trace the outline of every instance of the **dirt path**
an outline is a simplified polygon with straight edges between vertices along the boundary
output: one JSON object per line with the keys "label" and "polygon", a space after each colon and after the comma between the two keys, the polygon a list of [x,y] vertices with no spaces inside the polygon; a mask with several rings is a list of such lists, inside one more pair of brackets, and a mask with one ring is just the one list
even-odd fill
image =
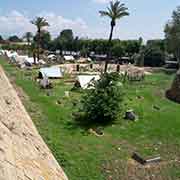
{"label": "dirt path", "polygon": [[38,133],[32,121],[18,97],[14,89],[7,78],[2,68],[0,66],[0,180],[67,180],[67,178],[63,171]]}

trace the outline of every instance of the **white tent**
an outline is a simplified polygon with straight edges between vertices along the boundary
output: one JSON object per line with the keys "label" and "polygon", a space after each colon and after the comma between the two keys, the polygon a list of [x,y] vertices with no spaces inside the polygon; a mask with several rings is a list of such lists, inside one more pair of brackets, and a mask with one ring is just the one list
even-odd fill
{"label": "white tent", "polygon": [[41,68],[39,71],[40,73],[43,78],[45,77],[52,78],[62,78],[63,76],[62,72],[60,68],[56,66],[51,66],[53,67]]}
{"label": "white tent", "polygon": [[28,57],[29,56],[16,56],[15,59],[16,62],[19,63],[24,63],[25,61]]}
{"label": "white tent", "polygon": [[91,86],[93,81],[97,81],[101,78],[100,77],[99,75],[79,75],[77,78],[77,80],[79,83],[81,87],[81,88],[85,89],[92,88],[92,86]]}
{"label": "white tent", "polygon": [[43,60],[41,58],[39,61],[39,64],[44,65],[47,63]]}
{"label": "white tent", "polygon": [[34,62],[34,58],[32,57],[26,57],[25,60],[25,64],[28,63],[26,64],[32,65]]}
{"label": "white tent", "polygon": [[6,54],[8,58],[17,57],[18,56],[17,52],[14,52],[6,51]]}
{"label": "white tent", "polygon": [[[26,57],[25,60],[25,64],[28,63],[30,65],[34,64],[34,58],[32,57]],[[45,65],[47,63],[41,59],[40,59],[38,62],[36,58],[36,64],[40,64]]]}
{"label": "white tent", "polygon": [[71,56],[64,56],[64,59],[67,61],[75,60],[73,56],[69,55]]}
{"label": "white tent", "polygon": [[1,49],[0,51],[0,55],[5,55],[5,53],[6,51]]}
{"label": "white tent", "polygon": [[50,54],[50,56],[49,54],[47,58],[50,60],[53,60],[57,58],[56,55],[52,54]]}

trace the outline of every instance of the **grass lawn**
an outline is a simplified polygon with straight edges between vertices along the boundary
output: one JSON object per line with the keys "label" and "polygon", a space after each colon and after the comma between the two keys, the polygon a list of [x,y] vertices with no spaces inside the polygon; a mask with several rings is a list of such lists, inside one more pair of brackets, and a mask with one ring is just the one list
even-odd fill
{"label": "grass lawn", "polygon": [[[153,74],[152,76],[148,76],[144,82],[134,83],[125,85],[126,91],[126,97],[124,103],[124,109],[134,109],[139,117],[139,121],[133,123],[123,120],[123,115],[111,126],[104,127],[104,137],[97,137],[94,135],[74,124],[72,113],[75,108],[73,103],[80,100],[81,93],[70,93],[70,98],[64,98],[65,91],[71,90],[72,86],[65,84],[63,80],[56,80],[53,90],[41,90],[38,85],[33,79],[35,72],[21,70],[9,64],[3,60],[0,60],[0,63],[4,68],[10,78],[18,87],[22,88],[25,94],[21,93],[21,97],[27,110],[31,116],[39,132],[51,150],[58,161],[65,171],[70,180],[137,180],[151,179],[156,180],[175,180],[180,178],[180,105],[179,105],[168,100],[164,97],[164,93],[172,81],[174,75],[168,75],[162,72]],[[131,156],[134,151],[141,153],[145,157],[160,155],[162,159],[161,163],[151,165],[147,167],[142,166],[132,161]],[[61,104],[56,104],[58,99]],[[154,106],[160,107],[159,111]]]}

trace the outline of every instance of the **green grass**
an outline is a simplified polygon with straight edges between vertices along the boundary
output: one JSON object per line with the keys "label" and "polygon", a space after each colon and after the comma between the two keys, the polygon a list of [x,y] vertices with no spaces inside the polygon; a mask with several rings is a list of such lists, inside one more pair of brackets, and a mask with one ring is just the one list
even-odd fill
{"label": "green grass", "polygon": [[[140,119],[134,123],[123,120],[122,116],[111,126],[104,127],[104,137],[97,137],[89,133],[80,127],[75,125],[73,120],[72,113],[74,110],[73,102],[80,99],[81,93],[70,93],[71,98],[64,98],[64,92],[72,89],[72,85],[66,85],[63,80],[56,80],[55,87],[51,90],[41,90],[38,85],[33,79],[36,73],[30,71],[26,72],[15,67],[0,59],[0,63],[4,68],[10,78],[15,82],[17,86],[21,87],[28,97],[23,99],[24,105],[31,116],[39,132],[51,150],[58,161],[65,171],[70,180],[102,180],[107,179],[120,180],[129,179],[129,172],[134,179],[145,179],[148,173],[155,175],[157,180],[161,178],[164,179],[178,179],[180,175],[178,168],[180,163],[174,160],[179,160],[180,154],[180,105],[167,100],[164,96],[165,91],[170,85],[174,75],[168,75],[162,72],[148,76],[144,82],[133,83],[125,85],[126,91],[126,96],[124,104],[125,109],[134,109]],[[142,167],[137,169],[137,173],[131,173],[136,167],[129,163],[130,157],[135,150],[145,156],[161,155],[163,161],[162,164],[158,164],[157,168],[153,168],[147,171]],[[153,106],[159,106],[160,110],[153,109]],[[144,98],[138,99],[136,96],[141,96]],[[57,105],[57,99],[62,103]],[[48,91],[51,96],[46,96]]]}

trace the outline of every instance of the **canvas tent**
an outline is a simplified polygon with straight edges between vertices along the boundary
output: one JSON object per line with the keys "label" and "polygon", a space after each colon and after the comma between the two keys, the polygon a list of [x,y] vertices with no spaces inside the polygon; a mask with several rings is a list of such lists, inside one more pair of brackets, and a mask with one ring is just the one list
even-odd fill
{"label": "canvas tent", "polygon": [[28,66],[32,66],[32,65],[34,62],[34,58],[32,57],[27,57],[26,56],[25,61],[24,63]]}
{"label": "canvas tent", "polygon": [[48,58],[50,60],[54,60],[58,57],[55,56],[57,55],[52,54],[48,55],[47,59]]}
{"label": "canvas tent", "polygon": [[67,61],[75,60],[73,56],[69,55],[71,56],[64,56],[64,59]]}
{"label": "canvas tent", "polygon": [[80,75],[77,77],[77,81],[82,89],[88,89],[93,87],[91,86],[93,81],[97,81],[101,78],[100,77],[99,75]]}
{"label": "canvas tent", "polygon": [[6,54],[6,50],[2,50],[1,48],[0,53],[0,55],[5,55]]}
{"label": "canvas tent", "polygon": [[63,76],[63,74],[61,70],[58,66],[51,66],[53,67],[41,68],[39,71],[39,77],[42,78],[46,77],[51,78],[62,78]]}
{"label": "canvas tent", "polygon": [[15,59],[16,62],[19,63],[24,63],[26,58],[28,58],[28,56],[16,56]]}
{"label": "canvas tent", "polygon": [[41,58],[39,61],[39,64],[44,65],[47,63],[43,60]]}
{"label": "canvas tent", "polygon": [[18,56],[17,52],[14,52],[6,51],[6,54],[8,58],[17,57]]}
{"label": "canvas tent", "polygon": [[[33,65],[34,63],[34,58],[32,57],[26,57],[25,60],[25,64],[28,65]],[[38,61],[36,59],[36,64],[40,64],[44,65],[47,63],[41,59]]]}

